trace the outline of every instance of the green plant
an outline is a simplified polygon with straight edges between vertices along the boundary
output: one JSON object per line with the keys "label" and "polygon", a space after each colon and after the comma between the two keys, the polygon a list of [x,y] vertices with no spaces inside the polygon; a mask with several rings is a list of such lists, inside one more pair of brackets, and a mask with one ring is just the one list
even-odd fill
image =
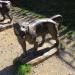
{"label": "green plant", "polygon": [[34,17],[40,18],[44,18],[46,16],[41,15],[31,11],[24,8],[14,7],[13,5],[12,10],[12,14],[14,15],[18,14],[19,15],[20,14],[22,16],[27,16],[28,13],[32,15]]}
{"label": "green plant", "polygon": [[70,39],[73,39],[71,38],[75,37],[75,31],[70,31],[68,32],[66,37]]}
{"label": "green plant", "polygon": [[31,69],[31,65],[26,64],[22,64],[18,66],[17,70],[17,74],[20,75],[25,75],[29,73],[30,73]]}
{"label": "green plant", "polygon": [[60,44],[60,48],[61,50],[65,50],[65,46],[61,43]]}
{"label": "green plant", "polygon": [[13,62],[13,63],[15,66],[15,70],[17,74],[18,75],[26,75],[31,72],[31,65],[29,64],[23,64],[19,59],[15,59]]}

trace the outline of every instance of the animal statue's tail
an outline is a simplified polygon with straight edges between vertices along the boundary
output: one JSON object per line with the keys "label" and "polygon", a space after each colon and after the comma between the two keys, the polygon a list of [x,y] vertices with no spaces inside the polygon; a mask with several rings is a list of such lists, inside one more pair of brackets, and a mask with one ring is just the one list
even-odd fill
{"label": "animal statue's tail", "polygon": [[59,23],[57,27],[58,29],[59,30],[62,24],[63,19],[61,15],[57,14],[59,15],[55,15],[49,18],[51,19],[58,23]]}

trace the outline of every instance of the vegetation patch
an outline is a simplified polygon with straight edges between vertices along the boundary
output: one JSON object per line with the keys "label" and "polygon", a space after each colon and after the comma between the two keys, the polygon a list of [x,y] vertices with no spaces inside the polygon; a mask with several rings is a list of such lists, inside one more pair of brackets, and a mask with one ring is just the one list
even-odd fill
{"label": "vegetation patch", "polygon": [[60,50],[65,50],[65,47],[63,43],[60,43]]}
{"label": "vegetation patch", "polygon": [[70,31],[68,32],[66,37],[73,40],[74,38],[75,40],[75,31]]}
{"label": "vegetation patch", "polygon": [[47,17],[46,16],[39,14],[36,13],[31,11],[24,8],[17,7],[13,6],[11,12],[12,10],[12,15],[16,15],[25,16],[29,16],[30,15],[34,17],[41,18]]}
{"label": "vegetation patch", "polygon": [[31,65],[29,64],[23,64],[19,59],[15,59],[13,62],[14,66],[15,66],[15,70],[17,75],[26,75],[31,72]]}

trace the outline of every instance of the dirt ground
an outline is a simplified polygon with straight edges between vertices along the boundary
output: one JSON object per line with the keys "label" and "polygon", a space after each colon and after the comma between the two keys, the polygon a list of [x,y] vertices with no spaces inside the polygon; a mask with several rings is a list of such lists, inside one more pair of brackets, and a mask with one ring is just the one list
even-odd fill
{"label": "dirt ground", "polygon": [[[71,47],[70,49],[69,47],[73,45],[73,42],[69,41],[68,39],[64,39],[64,41],[62,38],[62,40],[68,48],[67,48],[63,51],[60,51],[60,55],[61,57],[56,56],[58,55],[54,55],[41,63],[40,63],[37,65],[32,67],[32,72],[28,75],[75,75],[75,50],[73,49],[75,49],[74,47],[71,51]],[[17,57],[19,57],[23,52],[21,47],[19,43],[18,42],[17,37],[15,36],[13,28],[9,28],[11,29],[7,29],[5,30],[0,32],[0,75],[14,75],[13,69],[14,70],[12,63],[13,65],[13,60]],[[70,42],[67,44],[65,43]]]}

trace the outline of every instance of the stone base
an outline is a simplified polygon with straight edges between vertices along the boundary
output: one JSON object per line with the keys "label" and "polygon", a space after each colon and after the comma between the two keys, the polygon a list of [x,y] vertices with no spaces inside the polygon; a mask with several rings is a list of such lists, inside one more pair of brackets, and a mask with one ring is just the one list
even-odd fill
{"label": "stone base", "polygon": [[13,26],[13,20],[11,23],[7,23],[9,22],[9,19],[7,19],[1,22],[0,23],[0,31],[11,27]]}
{"label": "stone base", "polygon": [[52,49],[40,56],[26,63],[28,64],[37,65],[37,64],[42,62],[47,59],[58,51],[56,50],[58,49],[54,48]]}
{"label": "stone base", "polygon": [[[32,65],[36,65],[42,62],[50,57],[58,51],[54,44],[55,44],[55,42],[51,40],[50,39],[50,43],[43,43],[45,44],[41,47],[37,49],[39,50],[35,53],[33,51],[28,53],[28,55],[24,58],[22,60],[23,63],[31,64]],[[33,49],[29,50],[30,51]]]}

